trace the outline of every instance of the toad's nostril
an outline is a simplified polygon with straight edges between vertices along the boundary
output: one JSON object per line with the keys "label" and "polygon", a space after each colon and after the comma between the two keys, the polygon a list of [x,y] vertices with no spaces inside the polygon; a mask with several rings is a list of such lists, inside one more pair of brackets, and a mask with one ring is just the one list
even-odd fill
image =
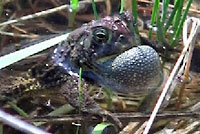
{"label": "toad's nostril", "polygon": [[128,41],[126,37],[122,34],[120,34],[117,39],[117,42],[119,42],[124,45],[126,45]]}

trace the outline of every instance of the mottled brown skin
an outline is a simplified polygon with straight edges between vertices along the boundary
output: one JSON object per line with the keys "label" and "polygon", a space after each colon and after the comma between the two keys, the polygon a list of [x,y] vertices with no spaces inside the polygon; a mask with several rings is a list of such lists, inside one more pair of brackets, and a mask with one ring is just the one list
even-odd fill
{"label": "mottled brown skin", "polygon": [[[88,94],[88,90],[91,84],[95,83],[101,86],[109,87],[113,90],[124,93],[135,93],[138,89],[125,90],[124,87],[128,88],[137,85],[148,85],[146,80],[150,80],[150,83],[158,81],[156,84],[160,83],[161,79],[161,71],[159,58],[156,52],[151,47],[144,47],[148,49],[148,51],[139,46],[140,44],[140,37],[135,32],[133,21],[131,15],[125,11],[123,14],[111,17],[108,16],[96,21],[92,21],[73,31],[65,41],[61,42],[49,57],[49,61],[42,62],[31,69],[31,76],[36,79],[40,86],[40,88],[45,88],[57,86],[61,86],[60,91],[64,97],[65,97],[69,104],[85,113],[89,113],[93,115],[97,115],[102,117],[106,117],[118,126],[123,127],[119,120],[110,113],[100,108],[93,98]],[[122,85],[113,85],[113,83],[120,84],[116,81],[124,80],[117,78],[122,78],[123,72],[130,70],[130,76],[136,75],[140,76],[140,70],[135,70],[131,71],[135,66],[126,66],[121,68],[121,65],[133,65],[142,62],[136,69],[141,69],[146,63],[146,59],[142,56],[147,56],[152,55],[153,60],[148,64],[151,65],[145,69],[151,68],[153,73],[149,74],[151,79],[145,77],[141,77],[143,80],[137,84],[137,80],[128,83],[134,85],[128,86],[122,82]],[[82,93],[81,105],[79,100],[78,79],[78,73],[80,66],[83,70]],[[141,92],[147,92],[146,88],[143,86]],[[111,68],[112,63],[114,64],[117,69]],[[156,76],[154,81],[151,76]],[[128,57],[136,55],[136,57],[130,58]],[[129,79],[127,75],[123,78]],[[143,84],[144,79],[147,83]],[[130,52],[137,52],[134,54],[128,52]],[[117,87],[121,87],[123,88],[115,89]],[[123,61],[124,58],[128,60]],[[118,77],[118,70],[120,74]],[[139,61],[135,60],[139,58]],[[107,79],[108,75],[110,79]],[[114,81],[111,83],[108,81]]]}
{"label": "mottled brown skin", "polygon": [[[99,107],[92,98],[88,95],[87,90],[91,81],[99,84],[102,86],[108,87],[112,90],[124,93],[144,92],[148,92],[159,85],[162,80],[162,71],[159,58],[156,52],[152,48],[148,47],[140,47],[140,37],[135,32],[133,21],[129,13],[125,12],[120,15],[111,17],[109,16],[96,21],[92,21],[73,31],[69,36],[67,40],[59,44],[51,56],[52,60],[51,64],[62,71],[67,75],[72,76],[67,78],[65,83],[61,86],[61,92],[72,106],[80,108],[82,112],[86,112],[91,114],[102,115],[109,115],[120,127],[121,125],[118,120]],[[83,80],[82,97],[81,104],[79,104],[78,75],[80,67],[84,70],[82,76],[85,80]],[[123,75],[123,70],[124,71],[130,74],[130,76],[126,75]],[[126,82],[122,82],[124,77]],[[130,52],[125,53],[128,49]],[[144,72],[141,72],[144,67]],[[133,56],[132,59],[128,57]]]}
{"label": "mottled brown skin", "polygon": [[[103,117],[103,119],[107,119],[111,122],[115,124],[120,128],[122,128],[122,125],[120,121],[109,112],[99,107],[99,106],[89,94],[88,90],[90,85],[89,85],[83,80],[82,82],[81,91],[81,99],[79,102],[79,96],[78,81],[78,77],[74,76],[71,76],[72,79],[68,79],[62,86],[60,92],[61,90],[62,95],[64,95],[64,96],[69,103],[71,105],[76,108],[81,110],[81,112],[86,113],[90,113],[88,114],[93,115]],[[72,90],[69,90],[70,89]]]}
{"label": "mottled brown skin", "polygon": [[[108,112],[100,108],[93,99],[88,95],[87,90],[90,84],[90,80],[95,83],[96,79],[89,78],[89,82],[88,79],[87,74],[90,70],[94,70],[98,71],[98,65],[97,61],[106,57],[114,55],[118,55],[131,48],[140,44],[139,36],[134,34],[133,27],[128,26],[132,21],[128,13],[124,13],[124,14],[120,16],[116,16],[112,17],[108,16],[97,21],[93,21],[89,23],[84,25],[71,33],[70,34],[67,40],[59,44],[55,50],[51,57],[53,59],[51,63],[52,65],[61,70],[65,73],[72,75],[67,78],[65,82],[62,86],[60,91],[65,97],[70,104],[78,109],[80,108],[82,112],[86,112],[95,115],[106,116],[110,118],[116,124],[120,127],[122,126],[119,120],[114,117]],[[105,42],[101,41],[97,42],[93,37],[94,30],[101,28],[108,30],[109,38]],[[81,104],[79,104],[78,78],[76,75],[78,72],[81,66],[85,72],[86,69],[86,72],[82,77],[87,79],[82,81],[82,97]]]}

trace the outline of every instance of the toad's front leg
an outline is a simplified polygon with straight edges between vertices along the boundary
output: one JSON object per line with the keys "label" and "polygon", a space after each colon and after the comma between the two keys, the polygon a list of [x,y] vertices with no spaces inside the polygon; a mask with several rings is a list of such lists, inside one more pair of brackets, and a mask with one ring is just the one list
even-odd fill
{"label": "toad's front leg", "polygon": [[[63,84],[60,90],[60,91],[65,98],[68,102],[69,104],[78,109],[80,109],[80,111],[84,113],[88,113],[92,115],[99,116],[107,119],[111,122],[118,126],[120,128],[122,128],[122,125],[118,118],[117,118],[109,112],[99,107],[99,106],[89,94],[87,90],[89,87],[89,86],[83,79],[82,81],[81,90],[81,94],[80,92],[78,86],[78,77],[74,76],[72,76]],[[81,98],[80,96],[81,95]]]}

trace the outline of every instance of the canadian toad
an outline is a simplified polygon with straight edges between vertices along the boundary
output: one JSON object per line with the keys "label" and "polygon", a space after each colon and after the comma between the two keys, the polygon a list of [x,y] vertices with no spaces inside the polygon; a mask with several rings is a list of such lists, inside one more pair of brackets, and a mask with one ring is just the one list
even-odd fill
{"label": "canadian toad", "polygon": [[[45,62],[32,68],[32,77],[36,78],[39,81],[40,85],[51,86],[61,85],[60,91],[71,105],[78,108],[83,112],[100,115],[104,115],[109,117],[121,126],[120,122],[109,113],[101,109],[93,99],[88,94],[88,89],[91,84],[96,84],[124,94],[144,93],[149,93],[159,87],[162,80],[162,70],[159,57],[156,51],[152,47],[145,45],[141,45],[140,36],[135,31],[132,16],[127,12],[112,17],[108,16],[104,18],[89,22],[91,23],[86,24],[70,33],[69,37],[64,41],[59,44],[49,56],[49,63],[44,65]],[[79,68],[82,68],[82,97],[81,101],[79,100],[80,92],[78,88],[79,78]]]}
{"label": "canadian toad", "polygon": [[[133,22],[132,17],[127,11],[117,16],[112,17],[108,16],[99,20],[93,21],[77,29],[70,34],[67,40],[59,44],[51,56],[53,66],[56,66],[62,72],[71,76],[71,78],[66,80],[65,84],[62,84],[61,91],[71,105],[77,107],[81,107],[81,110],[87,112],[95,114],[99,113],[103,114],[102,110],[98,106],[93,100],[87,93],[88,83],[96,83],[102,86],[118,92],[127,94],[142,93],[149,93],[159,87],[162,81],[162,70],[159,57],[156,51],[152,47],[145,45],[141,45],[140,37],[135,31]],[[80,68],[83,68],[82,77],[84,78],[83,83],[85,83],[82,90],[83,96],[81,104],[79,104],[78,73]]]}

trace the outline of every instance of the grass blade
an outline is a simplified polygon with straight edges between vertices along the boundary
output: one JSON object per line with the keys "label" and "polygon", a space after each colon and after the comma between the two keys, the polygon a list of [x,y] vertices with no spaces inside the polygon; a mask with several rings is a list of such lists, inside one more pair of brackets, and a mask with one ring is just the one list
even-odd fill
{"label": "grass blade", "polygon": [[68,34],[63,34],[54,38],[48,39],[42,42],[38,43],[26,48],[20,50],[9,54],[4,56],[0,57],[0,69],[4,68],[10,65],[27,57],[42,51],[56,45],[58,43],[64,40],[66,40],[66,38],[67,38],[69,34],[67,33]]}
{"label": "grass blade", "polygon": [[49,133],[44,131],[39,128],[36,127],[28,123],[13,116],[1,110],[0,109],[0,114],[1,122],[2,122],[9,125],[10,126],[21,131],[25,133],[32,134],[51,134]]}
{"label": "grass blade", "polygon": [[173,35],[173,39],[171,45],[174,46],[175,46],[175,44],[180,36],[180,34],[182,30],[182,28],[188,14],[189,9],[193,0],[188,0],[185,11],[184,12],[180,22],[174,36]]}
{"label": "grass blade", "polygon": [[156,30],[157,34],[157,37],[158,41],[165,42],[164,37],[163,31],[163,27],[160,17],[158,17],[157,20],[157,32]]}
{"label": "grass blade", "polygon": [[15,104],[11,102],[8,102],[9,105],[20,115],[24,117],[28,117],[28,114],[22,109]]}
{"label": "grass blade", "polygon": [[[183,7],[184,0],[176,0],[176,3],[174,4],[178,4],[178,7],[174,18],[173,27],[176,28],[178,27],[180,20]],[[176,29],[175,30],[176,32]]]}
{"label": "grass blade", "polygon": [[120,9],[120,13],[124,12],[123,11],[124,5],[125,0],[121,0]]}
{"label": "grass blade", "polygon": [[170,0],[163,0],[162,9],[162,16],[161,14],[162,18],[162,25],[166,24],[165,23],[167,12],[167,11],[169,4]]}
{"label": "grass blade", "polygon": [[165,35],[169,27],[172,23],[177,10],[179,5],[177,4],[175,4],[174,8],[170,16],[166,25],[165,26],[164,31],[164,35]]}
{"label": "grass blade", "polygon": [[[79,96],[78,100],[79,104],[79,115],[81,112],[81,106],[82,102],[81,104],[82,98],[82,68],[80,68],[79,71],[79,75],[78,88],[79,92],[77,93],[79,93],[78,98]],[[80,133],[79,132],[80,127],[78,125],[76,129],[76,134]]]}
{"label": "grass blade", "polygon": [[173,33],[171,37],[170,35],[170,42],[172,42],[174,36],[178,28],[178,26],[180,23],[182,12],[184,0],[176,0],[176,3],[174,4],[178,4],[178,7],[175,15],[173,21],[173,31],[176,31],[174,32]]}
{"label": "grass blade", "polygon": [[98,15],[95,2],[93,1],[95,0],[92,0],[92,6],[95,18],[96,18],[97,21],[99,17],[98,16]]}
{"label": "grass blade", "polygon": [[[80,68],[79,73],[79,81],[78,85],[79,93],[79,108],[80,108],[81,107],[82,95],[82,68]],[[79,109],[79,111],[80,112],[82,111]]]}
{"label": "grass blade", "polygon": [[70,5],[72,9],[73,10],[77,10],[78,8],[78,6],[79,0],[71,0],[71,4]]}
{"label": "grass blade", "polygon": [[68,11],[70,11],[69,14],[69,20],[68,27],[72,29],[74,29],[74,25],[76,13],[78,9],[78,0],[71,0],[70,7],[72,8]]}
{"label": "grass blade", "polygon": [[152,14],[151,19],[151,24],[152,26],[149,30],[149,37],[151,40],[152,36],[152,29],[154,25],[156,20],[156,16],[159,17],[157,16],[159,12],[159,4],[160,0],[155,0],[154,3]]}
{"label": "grass blade", "polygon": [[138,35],[139,34],[138,25],[138,21],[137,20],[138,16],[137,5],[137,0],[132,0],[132,14],[134,18],[135,24],[135,31]]}

